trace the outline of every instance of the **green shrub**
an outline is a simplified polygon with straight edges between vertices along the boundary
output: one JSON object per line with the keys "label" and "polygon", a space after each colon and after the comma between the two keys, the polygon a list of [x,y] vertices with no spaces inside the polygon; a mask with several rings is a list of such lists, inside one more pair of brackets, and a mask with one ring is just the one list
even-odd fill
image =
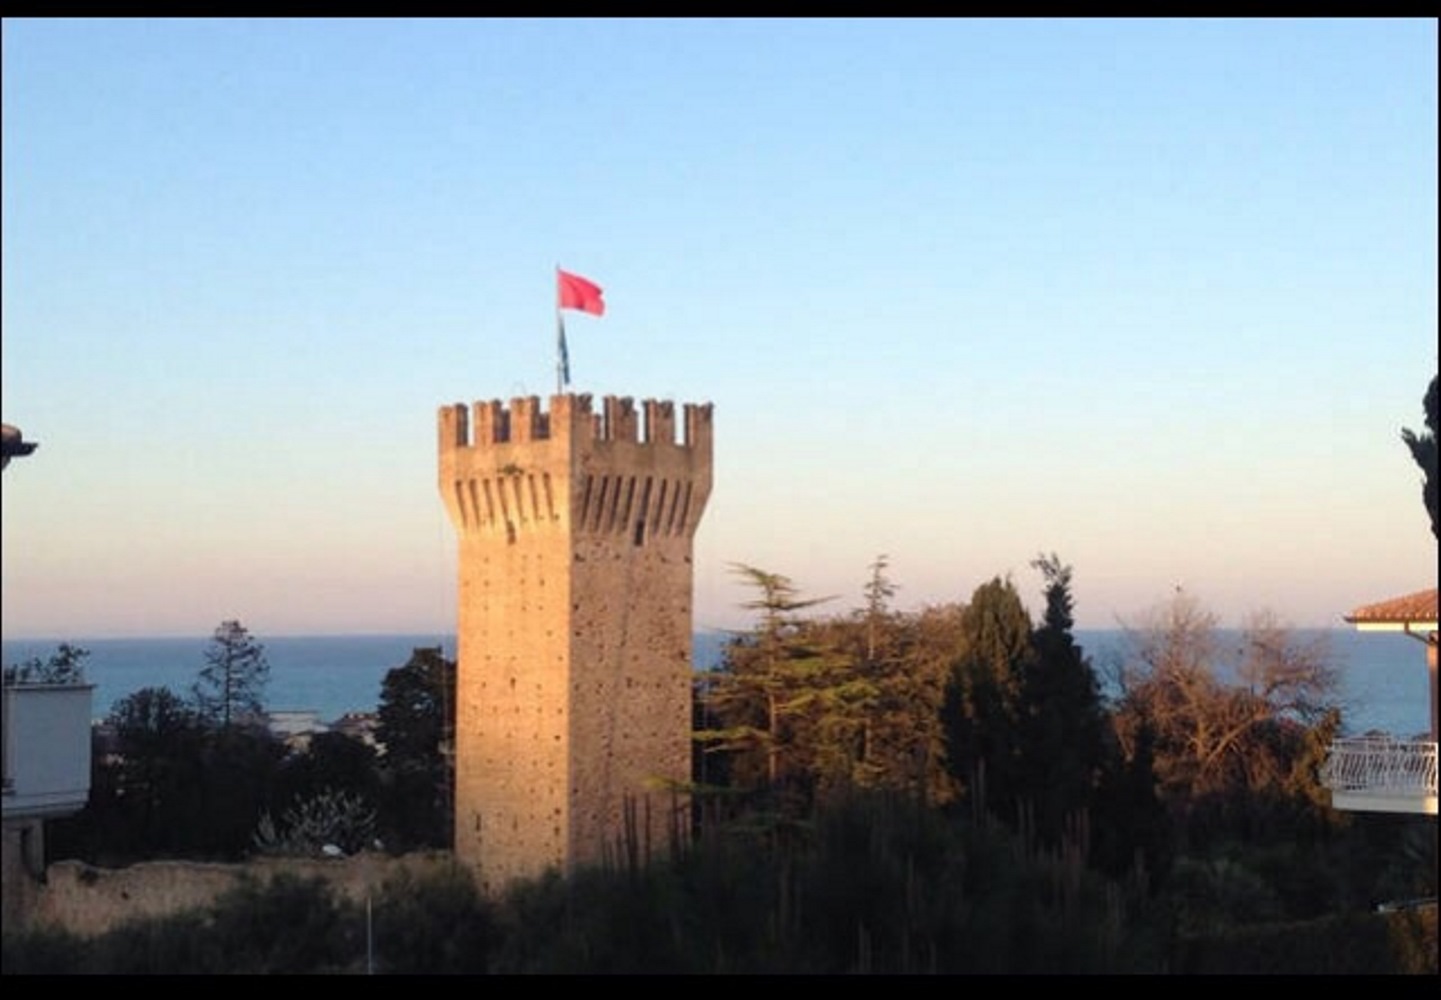
{"label": "green shrub", "polygon": [[90,971],[110,975],[222,974],[233,971],[232,958],[215,934],[208,912],[197,909],[156,918],[142,919],[127,922],[98,937],[88,944]]}
{"label": "green shrub", "polygon": [[1436,974],[1435,910],[1431,909],[1428,932],[1426,914],[1413,911],[1386,914],[1364,913],[1327,917],[1311,921],[1247,926],[1201,936],[1183,937],[1178,945],[1176,972],[1207,974]]}
{"label": "green shrub", "polygon": [[84,939],[62,928],[50,927],[35,927],[12,931],[7,929],[0,937],[0,973],[11,974],[52,975],[83,971],[88,952]]}
{"label": "green shrub", "polygon": [[470,871],[456,864],[447,868],[418,875],[406,870],[387,880],[373,900],[371,914],[376,971],[399,974],[466,974],[488,972],[489,956],[496,934],[493,904],[481,897]]}
{"label": "green shrub", "polygon": [[353,965],[363,952],[364,917],[354,905],[339,899],[332,888],[323,878],[300,878],[283,872],[265,880],[247,877],[218,900],[211,911],[210,930],[234,972],[259,973],[308,973],[340,970]]}
{"label": "green shrub", "polygon": [[492,971],[562,973],[835,973],[1156,971],[1164,965],[1164,939],[1149,926],[1137,895],[1084,868],[1077,851],[1036,852],[999,826],[958,822],[895,798],[866,796],[824,809],[784,839],[753,825],[712,827],[688,852],[638,868],[591,866],[564,878],[556,874],[514,886],[501,904],[502,936]]}

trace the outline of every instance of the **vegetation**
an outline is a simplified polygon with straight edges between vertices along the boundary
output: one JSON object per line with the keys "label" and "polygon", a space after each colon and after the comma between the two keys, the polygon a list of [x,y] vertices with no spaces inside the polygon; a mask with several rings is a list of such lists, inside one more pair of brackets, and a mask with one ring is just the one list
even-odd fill
{"label": "vegetation", "polygon": [[[934,973],[1381,972],[1436,973],[1434,912],[1336,913],[1310,919],[1285,919],[1278,907],[1205,927],[1180,928],[1173,912],[1174,895],[1153,893],[1141,878],[1111,880],[1088,867],[1076,842],[1045,850],[991,820],[949,816],[908,796],[866,791],[829,801],[796,837],[781,843],[740,822],[711,828],[695,843],[643,865],[599,866],[519,883],[497,899],[481,897],[468,870],[458,865],[418,874],[406,871],[384,880],[365,902],[343,897],[322,879],[280,874],[243,880],[211,906],[152,920],[135,920],[91,939],[44,927],[4,933],[3,968],[8,973],[671,973]],[[1238,908],[1270,897],[1252,881],[1246,894],[1224,888],[1235,880],[1218,871],[1178,881],[1178,893],[1230,894]]]}
{"label": "vegetation", "polygon": [[383,883],[373,903],[375,955],[371,965],[377,971],[390,974],[483,973],[490,970],[491,955],[499,945],[497,905],[481,896],[470,870],[457,864],[441,870],[417,874],[403,872]]}
{"label": "vegetation", "polygon": [[271,802],[292,805],[325,796],[342,796],[368,808],[377,808],[381,800],[380,758],[375,747],[361,740],[339,732],[323,732],[310,735],[303,749],[292,749],[282,761]]}
{"label": "vegetation", "polygon": [[229,721],[220,701],[187,700],[165,688],[145,688],[117,701],[94,737],[91,791],[86,808],[77,815],[53,821],[46,829],[50,857],[82,857],[100,864],[123,864],[160,857],[235,861],[255,853],[315,855],[328,845],[348,853],[382,844],[397,851],[449,845],[451,766],[448,745],[453,724],[454,666],[435,649],[417,649],[408,663],[387,673],[381,698],[379,735],[387,753],[342,733],[316,733],[304,749],[288,747],[263,725],[241,724],[255,708],[239,695],[259,644],[227,622],[210,652],[209,668],[232,664]]}
{"label": "vegetation", "polygon": [[1438,394],[1438,376],[1433,376],[1423,400],[1423,408],[1425,415],[1425,430],[1418,433],[1408,429],[1402,429],[1402,438],[1423,475],[1423,502],[1429,516],[1433,537],[1441,538],[1438,534],[1438,460],[1437,444],[1438,425],[1441,421],[1441,399]]}
{"label": "vegetation", "polygon": [[[1259,612],[1246,622],[1238,649],[1222,649],[1215,616],[1181,590],[1129,629],[1130,647],[1105,700],[1098,677],[1072,633],[1072,570],[1053,554],[1031,564],[1044,578],[1045,613],[1034,625],[1012,580],[998,577],[979,586],[968,603],[903,615],[890,612],[885,558],[873,564],[864,607],[849,615],[808,619],[797,612],[815,606],[781,575],[745,567],[760,596],[747,604],[759,613],[754,631],[732,639],[718,674],[702,678],[698,804],[702,832],[744,819],[774,846],[792,845],[810,836],[835,803],[862,789],[901,792],[955,823],[997,823],[1029,850],[1080,858],[1086,870],[1145,890],[1176,934],[1205,935],[1246,923],[1316,920],[1329,913],[1366,911],[1382,899],[1434,895],[1435,863],[1407,845],[1427,836],[1414,822],[1384,823],[1332,811],[1317,772],[1342,718],[1330,701],[1335,677],[1327,645]],[[938,780],[906,781],[917,771],[883,765],[889,733],[941,766]],[[929,697],[913,698],[901,679],[929,678]],[[939,642],[916,644],[924,621]]]}
{"label": "vegetation", "polygon": [[2,680],[5,685],[26,684],[78,684],[84,682],[84,662],[90,651],[62,641],[56,651],[46,658],[32,657],[18,663],[5,666]]}
{"label": "vegetation", "polygon": [[278,825],[267,811],[262,813],[254,839],[255,848],[262,854],[286,856],[325,856],[329,854],[351,854],[372,848],[375,843],[376,815],[364,800],[351,794],[327,788],[312,796],[299,800],[287,810]]}
{"label": "vegetation", "polygon": [[1030,564],[1042,574],[1046,606],[1041,625],[1030,633],[1032,654],[1023,664],[1017,692],[1016,739],[1019,749],[1017,782],[1024,794],[1033,827],[1044,844],[1055,846],[1064,833],[1090,817],[1106,774],[1120,768],[1097,676],[1073,633],[1072,569],[1053,554],[1039,557]]}
{"label": "vegetation", "polygon": [[[900,613],[884,555],[871,563],[858,607],[829,614],[781,573],[736,566],[752,589],[753,628],[731,637],[719,670],[698,675],[693,837],[648,864],[621,850],[612,863],[517,884],[499,898],[482,898],[465,869],[393,878],[373,894],[370,951],[363,908],[320,883],[291,878],[247,883],[206,910],[120,927],[94,941],[41,930],[5,936],[5,971],[616,972],[1120,972],[1249,971],[1269,967],[1245,941],[1266,940],[1279,970],[1435,971],[1435,921],[1374,913],[1378,901],[1435,896],[1434,819],[1334,813],[1316,774],[1338,724],[1328,650],[1263,613],[1247,621],[1238,649],[1223,648],[1215,616],[1182,590],[1128,626],[1129,648],[1105,686],[1073,633],[1073,571],[1054,554],[1035,559],[1045,609],[1034,623],[1013,580],[990,578],[965,601]],[[386,675],[379,712],[382,752],[338,734],[317,735],[303,753],[160,688],[138,692],[113,706],[109,741],[98,741],[90,806],[80,816],[50,824],[54,851],[110,864],[156,856],[216,858],[360,851],[382,840],[391,851],[449,844],[455,663],[424,647]]]}
{"label": "vegetation", "polygon": [[205,652],[205,663],[193,688],[193,695],[198,713],[207,723],[229,729],[234,723],[252,723],[264,717],[264,689],[268,680],[269,666],[263,647],[238,620],[226,620],[217,627]]}
{"label": "vegetation", "polygon": [[1018,759],[1023,752],[1019,744],[1020,679],[1032,666],[1031,620],[1011,580],[995,578],[977,588],[970,603],[961,610],[961,634],[950,676],[944,713],[950,771],[962,794],[976,811],[997,813],[1013,823],[1017,820]]}
{"label": "vegetation", "polygon": [[1124,752],[1132,756],[1143,733],[1149,743],[1159,794],[1191,839],[1208,836],[1257,838],[1283,828],[1291,835],[1329,823],[1329,796],[1319,783],[1318,768],[1340,724],[1340,714],[1326,700],[1334,688],[1334,671],[1324,639],[1300,639],[1268,614],[1254,615],[1243,631],[1239,662],[1229,665],[1218,648],[1217,619],[1188,594],[1178,591],[1172,600],[1154,609],[1141,629],[1132,632],[1132,653],[1120,676],[1121,695],[1114,713],[1114,726]]}
{"label": "vegetation", "polygon": [[133,920],[93,939],[43,928],[5,936],[4,961],[5,973],[88,974],[284,974],[357,971],[352,963],[364,956],[364,926],[355,906],[340,900],[325,880],[280,874],[268,880],[244,879],[211,907],[180,912],[163,918]]}
{"label": "vegetation", "polygon": [[[837,778],[838,761],[819,762],[818,758],[837,753],[836,742],[844,741],[846,686],[843,665],[812,639],[796,613],[819,602],[800,598],[790,579],[746,565],[734,569],[758,590],[757,596],[745,606],[761,612],[761,622],[754,634],[732,641],[726,652],[726,668],[711,678],[705,695],[711,716],[719,725],[696,734],[709,750],[731,754],[729,773],[737,781],[809,794],[816,779]],[[807,737],[826,734],[825,744]]]}
{"label": "vegetation", "polygon": [[378,713],[377,739],[386,750],[380,762],[380,796],[385,840],[397,849],[450,846],[452,836],[453,794],[452,744],[455,721],[455,663],[443,656],[440,647],[416,648],[407,663],[388,672],[383,681]]}
{"label": "vegetation", "polygon": [[246,856],[259,815],[275,804],[271,802],[286,761],[286,748],[262,727],[213,728],[188,703],[167,689],[148,687],[116,702],[105,725],[93,731],[92,780],[87,805],[79,814],[47,823],[47,849],[51,857],[83,857],[102,864],[121,864],[158,857],[234,860]]}

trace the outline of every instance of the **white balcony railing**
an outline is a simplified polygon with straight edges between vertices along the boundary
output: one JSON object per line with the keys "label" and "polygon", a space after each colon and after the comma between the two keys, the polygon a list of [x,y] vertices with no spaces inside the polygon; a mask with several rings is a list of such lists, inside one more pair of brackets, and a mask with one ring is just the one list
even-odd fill
{"label": "white balcony railing", "polygon": [[1333,805],[1339,809],[1362,811],[1409,812],[1437,814],[1438,744],[1432,740],[1402,740],[1384,734],[1334,740],[1321,773],[1322,783],[1332,791]]}

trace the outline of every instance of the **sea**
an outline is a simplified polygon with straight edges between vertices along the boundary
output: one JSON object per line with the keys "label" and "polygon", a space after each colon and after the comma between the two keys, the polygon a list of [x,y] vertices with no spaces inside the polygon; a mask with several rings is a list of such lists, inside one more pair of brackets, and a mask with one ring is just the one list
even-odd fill
{"label": "sea", "polygon": [[[321,723],[330,724],[347,714],[375,712],[386,672],[406,664],[415,648],[440,646],[446,656],[455,656],[454,635],[389,634],[259,637],[271,670],[264,697],[269,711],[313,712]],[[1342,710],[1345,732],[1355,734],[1376,730],[1411,737],[1429,730],[1429,686],[1423,642],[1401,633],[1360,633],[1346,629],[1301,632],[1301,637],[1325,636],[1338,681],[1332,700]],[[94,718],[103,719],[118,700],[146,687],[164,687],[187,698],[202,666],[209,635],[190,638],[74,638],[43,640],[4,640],[0,648],[5,666],[34,657],[48,658],[62,640],[90,651],[84,662],[85,679],[94,685],[92,701]],[[1114,692],[1116,668],[1126,654],[1131,637],[1122,630],[1077,630],[1075,634],[1097,673],[1104,692]],[[701,670],[718,666],[729,633],[700,631],[694,638],[694,660]],[[1239,632],[1220,631],[1220,648],[1240,648]]]}

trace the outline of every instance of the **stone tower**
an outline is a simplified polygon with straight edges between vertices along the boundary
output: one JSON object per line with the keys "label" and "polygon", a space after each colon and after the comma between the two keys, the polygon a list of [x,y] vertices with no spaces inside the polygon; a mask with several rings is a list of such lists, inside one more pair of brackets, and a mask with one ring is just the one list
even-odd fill
{"label": "stone tower", "polygon": [[475,869],[487,892],[554,866],[567,870],[615,848],[629,823],[639,845],[663,846],[675,821],[685,826],[685,805],[668,788],[690,779],[691,721],[693,538],[712,486],[712,412],[710,404],[684,406],[680,441],[672,402],[646,400],[638,413],[631,398],[606,397],[596,414],[589,395],[554,395],[545,414],[537,397],[442,407],[439,414],[439,488],[460,542],[455,759],[455,853]]}

